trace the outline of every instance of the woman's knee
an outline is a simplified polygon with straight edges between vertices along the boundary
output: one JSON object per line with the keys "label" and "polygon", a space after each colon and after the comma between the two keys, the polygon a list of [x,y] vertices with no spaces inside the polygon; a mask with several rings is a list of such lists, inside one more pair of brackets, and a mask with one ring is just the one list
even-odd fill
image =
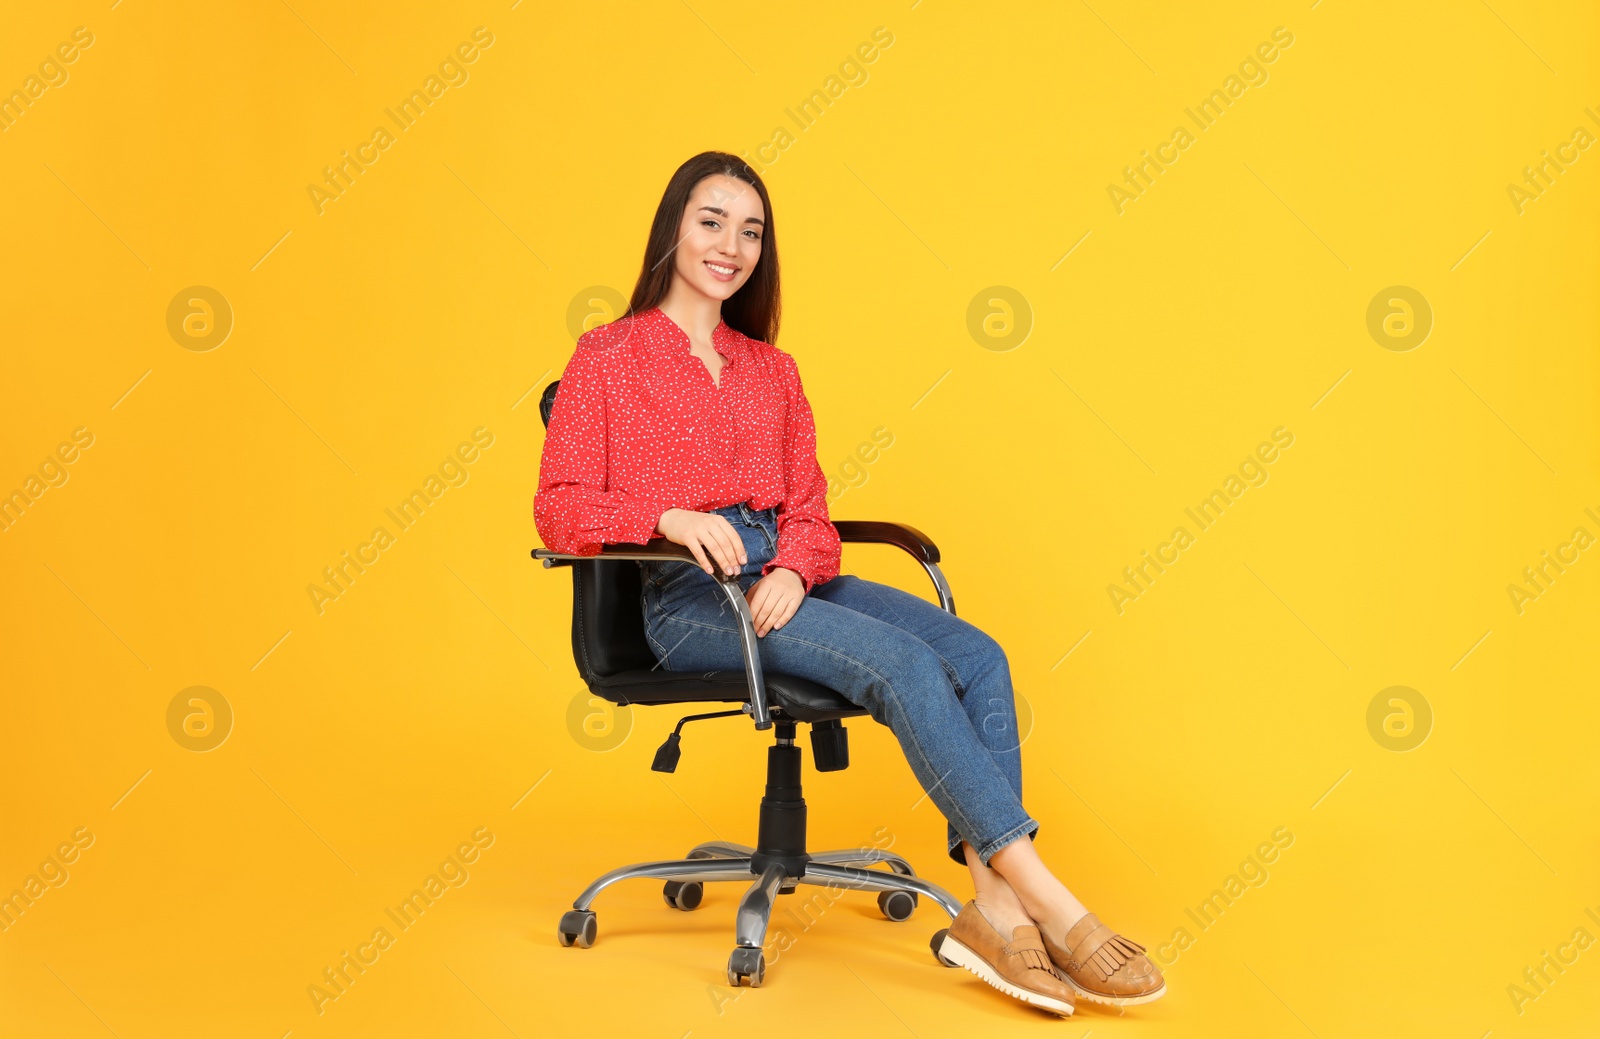
{"label": "woman's knee", "polygon": [[953,684],[945,661],[932,646],[911,634],[903,632],[903,637],[895,638],[892,652],[884,655],[894,671],[908,682],[918,686],[941,682],[948,686]]}
{"label": "woman's knee", "polygon": [[983,671],[996,670],[1009,674],[1009,659],[1004,649],[998,641],[981,628],[967,623],[967,641],[971,651]]}

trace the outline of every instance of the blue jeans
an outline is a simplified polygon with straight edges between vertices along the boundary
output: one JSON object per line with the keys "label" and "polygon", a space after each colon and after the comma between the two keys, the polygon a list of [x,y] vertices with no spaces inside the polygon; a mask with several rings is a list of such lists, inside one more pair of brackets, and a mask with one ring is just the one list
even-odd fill
{"label": "blue jeans", "polygon": [[[948,856],[965,866],[959,842],[969,842],[985,865],[997,850],[1025,834],[1033,838],[1040,826],[1021,806],[1020,746],[1008,658],[996,641],[975,626],[914,595],[889,586],[843,573],[813,588],[784,627],[757,639],[763,670],[804,678],[834,690],[894,732],[918,781],[946,817]],[[640,562],[643,580],[642,609],[647,638],[659,663],[669,671],[744,670],[736,616],[712,577],[692,562]],[[777,534],[775,509],[755,510],[746,502],[712,510],[728,519],[741,538],[748,558],[737,579],[745,592],[760,579],[761,566],[775,557]]]}

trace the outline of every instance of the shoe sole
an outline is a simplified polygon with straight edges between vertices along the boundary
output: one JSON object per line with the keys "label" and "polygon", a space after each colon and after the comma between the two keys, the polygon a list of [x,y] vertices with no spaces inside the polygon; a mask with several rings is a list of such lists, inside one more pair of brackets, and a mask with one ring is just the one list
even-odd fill
{"label": "shoe sole", "polygon": [[1075,1007],[1060,1000],[1022,988],[1007,981],[985,960],[978,954],[953,937],[946,935],[940,946],[940,955],[966,969],[994,988],[1021,1001],[1064,1017],[1072,1016]]}
{"label": "shoe sole", "polygon": [[1129,996],[1112,996],[1088,990],[1074,980],[1063,971],[1057,970],[1058,976],[1074,990],[1078,998],[1085,999],[1099,1004],[1113,1006],[1129,1006],[1149,1003],[1163,996],[1166,990],[1165,982],[1152,992]]}

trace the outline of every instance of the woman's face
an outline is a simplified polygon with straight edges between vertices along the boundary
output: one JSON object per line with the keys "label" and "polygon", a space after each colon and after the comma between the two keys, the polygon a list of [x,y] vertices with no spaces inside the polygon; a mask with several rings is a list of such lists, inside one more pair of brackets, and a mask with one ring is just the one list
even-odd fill
{"label": "woman's face", "polygon": [[748,182],[722,175],[714,175],[702,179],[693,190],[681,222],[675,254],[675,273],[685,283],[706,296],[720,301],[728,299],[746,282],[760,258],[765,227],[765,213],[759,193]]}

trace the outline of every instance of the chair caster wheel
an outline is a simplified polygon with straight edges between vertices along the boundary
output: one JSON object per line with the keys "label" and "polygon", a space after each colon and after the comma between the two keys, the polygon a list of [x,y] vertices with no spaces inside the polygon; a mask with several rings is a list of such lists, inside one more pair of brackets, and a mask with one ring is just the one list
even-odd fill
{"label": "chair caster wheel", "polygon": [[894,922],[902,922],[910,918],[918,902],[917,893],[902,891],[879,892],[877,898],[878,906],[885,916]]}
{"label": "chair caster wheel", "polygon": [[944,940],[948,932],[948,928],[942,928],[933,935],[930,945],[934,955],[941,965],[947,967],[959,967],[959,964],[944,957],[940,951]]}
{"label": "chair caster wheel", "polygon": [[561,946],[568,947],[575,945],[580,948],[588,948],[595,942],[597,928],[595,911],[590,910],[572,910],[563,914],[558,927],[558,936]]}
{"label": "chair caster wheel", "polygon": [[763,949],[742,947],[734,949],[729,959],[727,974],[729,984],[734,987],[739,987],[742,978],[748,978],[751,988],[759,987],[764,979],[765,959]]}
{"label": "chair caster wheel", "polygon": [[668,881],[664,883],[663,896],[669,906],[687,912],[698,908],[703,898],[704,884],[698,881],[690,882]]}

